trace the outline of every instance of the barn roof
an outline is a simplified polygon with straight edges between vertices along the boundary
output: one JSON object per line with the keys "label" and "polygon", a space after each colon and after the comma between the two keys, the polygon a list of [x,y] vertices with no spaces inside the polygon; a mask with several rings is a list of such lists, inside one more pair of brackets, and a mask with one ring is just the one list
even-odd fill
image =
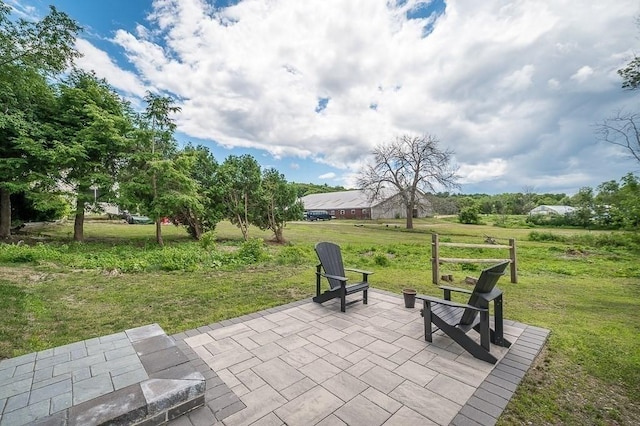
{"label": "barn roof", "polygon": [[343,209],[368,208],[372,206],[372,204],[363,190],[351,190],[349,191],[333,192],[307,195],[301,198],[304,205],[305,210],[328,209],[326,208],[337,209]]}

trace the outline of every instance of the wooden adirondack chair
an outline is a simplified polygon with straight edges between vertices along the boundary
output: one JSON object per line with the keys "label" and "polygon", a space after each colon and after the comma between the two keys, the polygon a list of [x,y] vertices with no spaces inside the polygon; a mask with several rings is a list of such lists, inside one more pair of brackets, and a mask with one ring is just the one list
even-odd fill
{"label": "wooden adirondack chair", "polygon": [[[320,242],[315,245],[315,250],[321,263],[317,265],[316,278],[316,296],[311,299],[315,302],[320,303],[336,298],[340,298],[341,302],[341,311],[345,313],[347,304],[345,296],[362,291],[363,295],[363,303],[367,305],[367,298],[369,285],[368,281],[368,277],[372,272],[349,268],[344,268],[340,247],[334,243],[326,242]],[[353,284],[347,285],[348,278],[345,275],[345,271],[350,271],[362,274],[362,281]],[[330,289],[321,294],[321,282],[323,276],[329,281]],[[349,304],[357,302],[357,300],[347,303]]]}
{"label": "wooden adirondack chair", "polygon": [[[504,347],[508,347],[512,344],[503,338],[503,327],[502,292],[495,284],[504,273],[509,261],[505,261],[483,270],[475,286],[473,291],[445,286],[440,286],[444,291],[444,299],[421,295],[415,297],[422,300],[424,306],[420,313],[424,318],[425,340],[431,343],[433,331],[440,329],[472,355],[477,358],[494,364],[498,361],[490,352],[490,343]],[[468,304],[457,303],[450,300],[452,291],[470,294]],[[494,329],[490,329],[489,318],[489,304],[492,300],[494,304]],[[480,344],[466,334],[471,328],[480,334]],[[436,326],[436,330],[432,330],[432,324]]]}

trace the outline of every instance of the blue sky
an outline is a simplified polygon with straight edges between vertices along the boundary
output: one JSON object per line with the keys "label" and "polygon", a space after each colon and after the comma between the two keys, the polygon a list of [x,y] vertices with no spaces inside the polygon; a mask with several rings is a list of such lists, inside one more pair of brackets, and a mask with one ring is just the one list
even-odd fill
{"label": "blue sky", "polygon": [[216,2],[201,0],[4,0],[20,15],[36,19],[44,15],[51,3],[86,27],[77,45],[84,56],[77,64],[105,78],[126,98],[139,107],[146,89],[172,96],[183,110],[176,117],[179,143],[205,144],[221,162],[228,155],[250,153],[265,167],[275,167],[291,181],[353,186],[359,169],[367,160],[373,147],[404,134],[431,134],[439,137],[442,147],[454,150],[463,192],[501,193],[533,188],[537,192],[575,193],[582,186],[595,186],[640,168],[616,147],[597,141],[594,125],[621,109],[630,111],[638,105],[638,93],[622,91],[616,71],[636,54],[639,34],[634,18],[640,10],[636,0],[566,1],[443,0],[229,0]]}

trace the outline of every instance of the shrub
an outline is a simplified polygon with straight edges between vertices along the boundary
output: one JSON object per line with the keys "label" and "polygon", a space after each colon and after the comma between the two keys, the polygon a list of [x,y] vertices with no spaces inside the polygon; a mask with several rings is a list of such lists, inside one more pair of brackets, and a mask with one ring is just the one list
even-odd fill
{"label": "shrub", "polygon": [[214,230],[203,233],[200,239],[200,244],[203,249],[208,251],[213,249],[214,247],[215,249],[216,239],[217,236]]}
{"label": "shrub", "polygon": [[383,267],[388,266],[390,262],[386,255],[382,254],[376,254],[373,259],[375,264]]}
{"label": "shrub", "polygon": [[563,242],[567,242],[567,238],[561,235],[554,234],[550,232],[543,232],[533,231],[529,233],[528,238],[529,241],[548,241]]}
{"label": "shrub", "polygon": [[458,219],[460,223],[467,224],[479,224],[480,222],[478,208],[474,206],[470,207],[467,207],[461,210],[458,215]]}
{"label": "shrub", "polygon": [[253,238],[242,243],[237,253],[237,258],[242,261],[246,263],[254,263],[264,259],[267,257],[264,246],[263,240],[258,238]]}
{"label": "shrub", "polygon": [[300,265],[306,263],[306,261],[310,259],[310,253],[301,248],[303,247],[292,245],[282,247],[277,255],[276,259],[276,263],[280,265]]}

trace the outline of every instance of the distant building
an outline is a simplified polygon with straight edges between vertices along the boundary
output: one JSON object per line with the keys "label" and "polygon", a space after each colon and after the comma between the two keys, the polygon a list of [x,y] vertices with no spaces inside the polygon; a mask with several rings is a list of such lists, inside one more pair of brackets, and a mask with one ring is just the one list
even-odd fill
{"label": "distant building", "polygon": [[[312,194],[302,197],[301,200],[304,206],[305,212],[316,210],[327,210],[329,214],[337,219],[381,219],[406,218],[406,208],[403,204],[400,196],[396,193],[389,196],[381,200],[375,200],[371,201],[365,191],[361,190],[346,191],[316,194]],[[413,213],[413,217],[429,217],[433,215],[431,205],[424,194],[420,193],[417,207]]]}
{"label": "distant building", "polygon": [[529,215],[556,215],[563,216],[571,213],[577,210],[573,207],[564,205],[541,205],[529,211]]}

